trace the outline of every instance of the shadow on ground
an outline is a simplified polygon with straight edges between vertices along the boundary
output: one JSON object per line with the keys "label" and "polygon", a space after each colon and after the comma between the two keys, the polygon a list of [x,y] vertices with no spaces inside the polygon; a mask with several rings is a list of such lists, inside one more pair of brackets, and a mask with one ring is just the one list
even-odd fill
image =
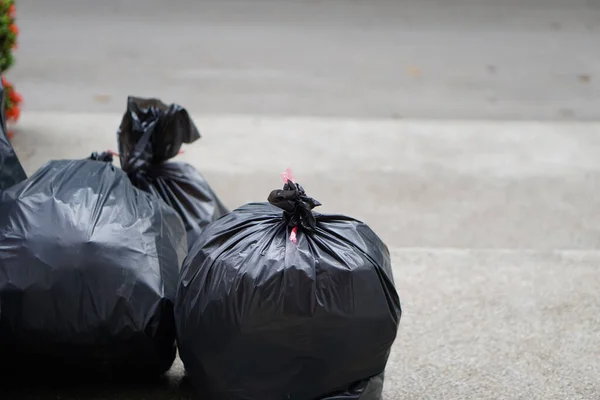
{"label": "shadow on ground", "polygon": [[188,380],[171,371],[165,375],[157,378],[141,378],[133,376],[123,376],[110,378],[85,376],[80,374],[58,374],[48,373],[44,375],[20,375],[3,373],[0,379],[0,400],[36,400],[40,399],[103,400],[193,400],[191,386]]}

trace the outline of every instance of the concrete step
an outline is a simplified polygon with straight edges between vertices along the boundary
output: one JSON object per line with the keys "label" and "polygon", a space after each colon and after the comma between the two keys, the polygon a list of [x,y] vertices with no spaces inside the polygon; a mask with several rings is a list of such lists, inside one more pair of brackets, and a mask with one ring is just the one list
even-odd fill
{"label": "concrete step", "polygon": [[[596,249],[600,241],[600,123],[570,123],[398,120],[224,116],[210,116],[192,113],[203,136],[198,142],[185,147],[185,153],[177,159],[190,162],[202,172],[230,208],[251,201],[264,201],[271,190],[282,185],[279,173],[290,166],[309,194],[323,203],[322,211],[344,213],[367,222],[393,247],[515,248],[532,249]],[[82,114],[25,112],[16,130],[15,147],[27,171],[31,173],[49,159],[87,157],[92,151],[117,150],[116,134],[121,114]]]}

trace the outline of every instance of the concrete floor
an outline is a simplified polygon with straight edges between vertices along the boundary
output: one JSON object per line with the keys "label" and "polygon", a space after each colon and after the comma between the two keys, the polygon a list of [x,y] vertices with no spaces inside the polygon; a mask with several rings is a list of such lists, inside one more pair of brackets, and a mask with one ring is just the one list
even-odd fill
{"label": "concrete floor", "polygon": [[[204,137],[179,157],[197,165],[229,207],[265,198],[280,183],[279,173],[290,165],[308,193],[323,203],[322,211],[343,212],[368,222],[391,248],[397,284],[405,311],[387,374],[385,399],[596,399],[600,391],[600,276],[596,270],[600,259],[600,122],[600,2],[595,0],[419,1],[160,1],[24,0],[19,3],[21,44],[12,78],[25,97],[25,112],[16,130],[15,147],[29,174],[51,158],[79,158],[97,150],[116,149],[115,133],[128,94],[155,96],[179,102],[191,111]],[[189,392],[178,387],[184,370],[176,363],[167,383],[148,386],[75,386],[49,389],[30,381],[27,390],[0,389],[0,399],[189,399]]]}
{"label": "concrete floor", "polygon": [[600,0],[331,0],[313,1],[273,0],[110,0],[26,0],[19,2],[19,22],[22,33],[16,68],[11,74],[26,98],[28,111],[122,111],[126,94],[155,96],[179,102],[200,113],[397,118],[416,118],[589,120],[600,116],[600,61],[597,50],[600,39]]}
{"label": "concrete floor", "polygon": [[[279,172],[290,166],[309,194],[323,203],[322,211],[346,213],[369,223],[390,247],[404,314],[387,372],[386,399],[592,399],[599,392],[600,352],[600,275],[596,272],[600,256],[596,246],[600,241],[600,162],[600,123],[582,123],[418,121],[373,121],[325,118],[269,118],[230,116],[196,117],[205,136],[178,158],[196,164],[229,207],[265,199],[271,190],[280,186]],[[120,120],[120,114],[71,114],[30,112],[23,116],[14,143],[28,172],[33,172],[49,158],[82,158],[93,151],[115,148],[115,130]],[[184,370],[177,364],[168,383],[156,386],[81,386],[50,390],[33,387],[26,391],[0,392],[0,398],[31,399],[187,399],[188,392],[177,388]]]}

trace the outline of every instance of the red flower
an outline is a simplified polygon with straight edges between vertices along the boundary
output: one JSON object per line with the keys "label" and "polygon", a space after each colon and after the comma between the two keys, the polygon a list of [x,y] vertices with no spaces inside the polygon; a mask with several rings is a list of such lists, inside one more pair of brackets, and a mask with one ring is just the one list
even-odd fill
{"label": "red flower", "polygon": [[8,121],[15,122],[19,119],[20,115],[20,109],[17,107],[15,106],[11,108],[6,110],[6,117]]}
{"label": "red flower", "polygon": [[7,93],[9,93],[13,91],[14,89],[12,83],[9,81],[3,76],[2,77],[2,85]]}
{"label": "red flower", "polygon": [[8,12],[11,17],[14,18],[16,13],[16,8],[14,4],[13,4],[9,7],[9,11]]}
{"label": "red flower", "polygon": [[19,29],[17,25],[15,24],[10,24],[9,27],[9,29],[12,33],[17,34],[19,33]]}
{"label": "red flower", "polygon": [[9,97],[11,101],[17,104],[20,104],[22,101],[22,97],[20,94],[15,91],[11,91],[9,94]]}

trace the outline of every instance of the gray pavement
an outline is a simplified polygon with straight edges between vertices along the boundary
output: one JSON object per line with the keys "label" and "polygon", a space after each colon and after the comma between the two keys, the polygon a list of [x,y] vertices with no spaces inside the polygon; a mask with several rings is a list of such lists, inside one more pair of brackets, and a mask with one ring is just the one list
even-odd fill
{"label": "gray pavement", "polygon": [[[281,182],[278,173],[290,166],[309,193],[323,203],[322,212],[343,212],[368,222],[390,246],[404,314],[386,377],[385,400],[416,399],[596,399],[600,397],[600,276],[598,272],[600,233],[600,55],[600,2],[593,0],[542,0],[300,1],[164,1],[22,0],[18,7],[22,32],[17,68],[9,74],[25,97],[25,112],[16,130],[15,147],[29,174],[51,158],[79,158],[97,150],[116,149],[115,133],[128,94],[157,96],[189,108],[204,137],[178,157],[198,167],[229,207],[263,199]],[[166,382],[155,385],[107,386],[82,385],[49,389],[32,383],[21,391],[0,390],[0,399],[151,399],[188,400],[190,391],[180,387],[184,369],[176,363]]]}
{"label": "gray pavement", "polygon": [[[395,265],[397,283],[402,297],[405,312],[396,344],[388,366],[385,393],[385,400],[418,399],[549,399],[590,400],[597,399],[600,392],[600,347],[598,291],[600,284],[597,268],[600,258],[599,252],[565,251],[435,250],[396,249],[392,253]],[[74,387],[50,390],[32,388],[33,382],[25,390],[1,393],[3,399],[152,400],[187,400],[192,398],[188,385],[179,389],[182,370],[179,363],[170,374],[171,381],[159,385],[105,386],[81,386],[74,382]]]}
{"label": "gray pavement", "polygon": [[[599,390],[600,350],[600,276],[597,272],[600,236],[599,205],[600,163],[596,161],[600,148],[600,123],[567,123],[430,121],[362,120],[323,118],[268,118],[233,116],[201,116],[195,119],[205,136],[196,144],[188,146],[180,159],[191,162],[201,170],[229,207],[265,199],[269,192],[280,185],[278,173],[290,165],[309,193],[324,204],[323,211],[340,211],[367,221],[390,246],[397,285],[404,305],[404,316],[387,372],[386,399],[594,399]],[[120,114],[71,114],[30,112],[23,116],[14,143],[28,172],[33,172],[49,158],[85,157],[93,151],[115,148],[115,130],[120,120]],[[3,394],[14,398],[141,399],[188,399],[189,392],[178,387],[184,371],[178,363],[170,373],[170,381],[158,386],[87,386],[56,390],[38,389]]]}
{"label": "gray pavement", "polygon": [[197,112],[288,115],[417,118],[588,120],[600,117],[600,61],[597,48],[600,41],[600,1],[594,0],[336,0],[311,1],[273,0],[126,0],[24,0],[19,2],[21,43],[17,57],[18,67],[10,74],[24,94],[29,111],[121,111],[127,94],[158,96],[183,103]]}
{"label": "gray pavement", "polygon": [[[429,248],[562,249],[595,249],[600,241],[600,163],[600,123],[511,122],[463,121],[367,120],[344,118],[266,118],[229,115],[211,116],[193,113],[197,125],[204,136],[196,143],[187,147],[180,159],[190,162],[199,168],[230,208],[250,201],[265,200],[271,190],[280,185],[279,173],[290,166],[312,195],[323,203],[322,211],[342,212],[367,221],[391,247]],[[14,142],[28,172],[33,172],[51,157],[58,158],[86,157],[93,151],[116,150],[116,132],[121,118],[121,114],[71,114],[30,112],[20,121]]]}

